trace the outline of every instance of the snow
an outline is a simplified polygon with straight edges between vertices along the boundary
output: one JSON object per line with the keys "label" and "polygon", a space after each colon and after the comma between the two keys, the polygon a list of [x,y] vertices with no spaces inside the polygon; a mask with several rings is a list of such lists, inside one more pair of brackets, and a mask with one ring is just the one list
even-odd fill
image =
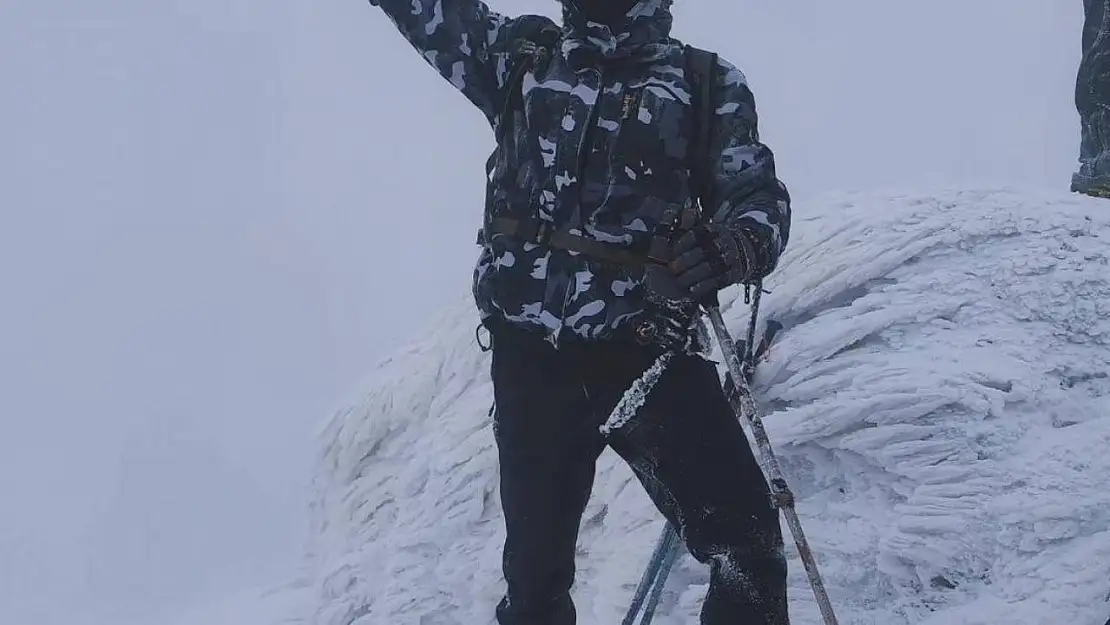
{"label": "snow", "polygon": [[[188,606],[166,609],[161,613],[128,623],[128,625],[148,625],[153,622],[162,625],[294,625],[305,622],[310,611],[309,595],[303,585],[293,584],[263,585],[253,581],[243,589],[234,589],[221,596],[215,596]],[[120,625],[117,620],[113,625]]]}
{"label": "snow", "polygon": [[[1006,190],[944,190],[930,193],[878,192],[825,196],[797,204],[791,245],[763,300],[763,314],[785,324],[756,373],[753,389],[767,411],[766,425],[842,625],[955,625],[1102,625],[1110,611],[1110,490],[1102,487],[1110,468],[1110,217],[1105,202],[1072,195]],[[496,456],[490,425],[491,390],[487,358],[474,341],[475,314],[469,299],[455,305],[411,344],[383,361],[320,432],[321,450],[312,508],[314,533],[306,576],[314,625],[489,624],[502,588],[500,565],[501,524]],[[620,622],[663,522],[620,458],[606,451],[582,526],[576,599],[582,625]],[[672,573],[655,622],[663,625],[694,624],[708,577],[705,568],[684,554]],[[792,623],[815,625],[821,621],[796,552],[790,544]],[[747,308],[731,289],[724,299],[725,319],[738,337],[746,330]]]}

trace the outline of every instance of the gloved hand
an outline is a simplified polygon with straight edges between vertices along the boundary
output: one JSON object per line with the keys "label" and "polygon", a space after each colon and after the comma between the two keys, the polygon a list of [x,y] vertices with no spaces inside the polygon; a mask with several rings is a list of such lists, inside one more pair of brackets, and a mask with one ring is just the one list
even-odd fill
{"label": "gloved hand", "polygon": [[668,265],[679,286],[687,290],[690,297],[698,301],[704,301],[726,287],[746,281],[750,276],[753,252],[752,245],[742,233],[734,234],[721,224],[697,225],[680,237],[673,250],[673,261]]}
{"label": "gloved hand", "polygon": [[646,281],[647,289],[645,294],[649,313],[644,322],[636,329],[638,341],[644,344],[654,344],[666,350],[687,348],[694,338],[699,303],[691,298],[689,291],[678,284],[676,279],[667,266],[653,263],[647,266]]}

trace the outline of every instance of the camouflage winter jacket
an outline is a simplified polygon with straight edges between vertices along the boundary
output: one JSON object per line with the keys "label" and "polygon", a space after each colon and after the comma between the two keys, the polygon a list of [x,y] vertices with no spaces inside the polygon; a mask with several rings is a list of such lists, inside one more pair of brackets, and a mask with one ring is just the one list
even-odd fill
{"label": "camouflage winter jacket", "polygon": [[[425,59],[482,111],[496,132],[504,122],[513,124],[490,160],[485,218],[537,216],[555,228],[575,228],[576,234],[641,250],[666,211],[684,206],[691,198],[686,158],[694,117],[682,43],[670,37],[672,0],[642,0],[613,28],[586,21],[566,4],[558,53],[529,70],[520,82],[511,80],[513,45],[525,24],[548,19],[534,16],[511,19],[497,14],[479,0],[369,0],[382,8]],[[473,291],[483,318],[492,316],[544,332],[550,340],[607,338],[654,314],[646,299],[643,272],[505,236],[488,239],[475,269]],[[716,122],[710,153],[714,162],[711,202],[705,210],[739,236],[747,236],[755,249],[754,271],[759,278],[773,270],[788,239],[790,222],[789,195],[776,176],[772,151],[759,142],[754,100],[741,71],[721,59],[716,66]],[[517,107],[505,107],[507,91],[515,83]]]}

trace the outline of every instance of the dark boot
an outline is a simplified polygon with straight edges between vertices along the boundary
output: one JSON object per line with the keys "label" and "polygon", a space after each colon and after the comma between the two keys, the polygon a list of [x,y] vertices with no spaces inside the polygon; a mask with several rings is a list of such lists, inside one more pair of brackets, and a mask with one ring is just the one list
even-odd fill
{"label": "dark boot", "polygon": [[1072,177],[1071,190],[1099,197],[1110,197],[1110,0],[1084,0],[1085,20],[1082,36],[1082,56],[1077,74],[1075,102],[1081,121],[1080,168]]}

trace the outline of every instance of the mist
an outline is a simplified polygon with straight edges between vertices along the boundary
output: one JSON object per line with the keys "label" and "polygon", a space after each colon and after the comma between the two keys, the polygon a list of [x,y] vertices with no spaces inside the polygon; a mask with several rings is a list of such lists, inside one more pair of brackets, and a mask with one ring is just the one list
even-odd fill
{"label": "mist", "polygon": [[[196,0],[15,1],[0,4],[0,536],[0,624],[121,625],[164,622],[214,606],[290,579],[300,555],[318,424],[373,363],[416,334],[445,305],[467,295],[483,201],[483,163],[494,141],[481,115],[413,53],[380,11],[363,2]],[[937,0],[927,4],[867,0],[778,2],[677,0],[675,36],[718,52],[744,70],[756,96],[763,140],[776,151],[780,175],[795,194],[795,214],[803,215],[822,191],[884,187],[1007,186],[1067,189],[1078,151],[1078,118],[1072,105],[1082,3]],[[492,3],[505,12],[558,12],[554,0]]]}

